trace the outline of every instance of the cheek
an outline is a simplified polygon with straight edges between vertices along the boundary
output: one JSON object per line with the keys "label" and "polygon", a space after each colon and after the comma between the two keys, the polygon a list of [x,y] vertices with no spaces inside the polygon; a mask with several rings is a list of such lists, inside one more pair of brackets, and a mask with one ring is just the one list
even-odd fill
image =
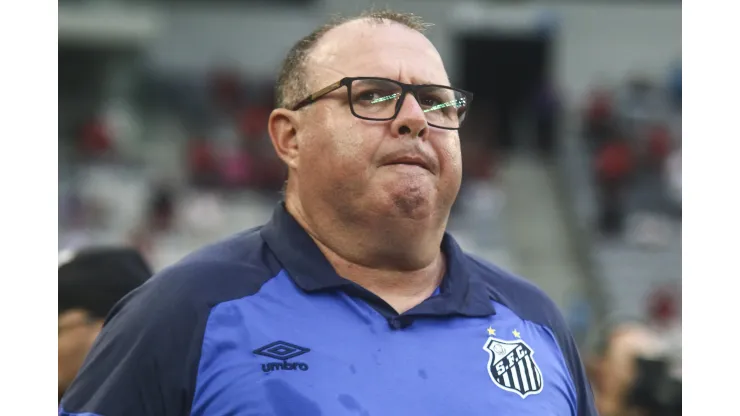
{"label": "cheek", "polygon": [[378,147],[385,136],[387,127],[380,123],[375,123],[358,119],[350,115],[349,118],[345,118],[339,123],[333,127],[331,140],[334,151],[334,156],[342,163],[352,166],[357,169],[365,169],[370,163]]}
{"label": "cheek", "polygon": [[455,136],[446,136],[437,141],[436,149],[438,154],[443,175],[449,178],[456,178],[460,179],[462,174],[462,162],[460,144],[459,139]]}
{"label": "cheek", "polygon": [[316,133],[310,139],[306,140],[302,154],[302,162],[305,166],[308,173],[320,171],[325,172],[327,176],[353,176],[360,175],[365,173],[374,153],[378,140],[372,139],[375,126],[362,125],[360,120],[353,117],[349,120],[345,117],[326,117],[320,128],[315,129]]}

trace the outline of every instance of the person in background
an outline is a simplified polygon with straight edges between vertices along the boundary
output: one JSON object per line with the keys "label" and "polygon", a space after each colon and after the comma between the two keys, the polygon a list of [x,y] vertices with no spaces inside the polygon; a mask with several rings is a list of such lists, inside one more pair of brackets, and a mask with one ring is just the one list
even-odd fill
{"label": "person in background", "polygon": [[663,172],[665,164],[672,151],[673,147],[671,133],[667,125],[661,124],[655,124],[648,129],[647,134],[647,159],[648,166],[653,171]]}
{"label": "person in background", "polygon": [[632,172],[634,166],[633,153],[626,139],[619,135],[614,135],[612,139],[605,143],[597,154],[596,163],[596,175],[599,194],[599,205],[600,209],[599,222],[600,231],[604,234],[610,236],[619,234],[623,229],[625,215],[624,192],[629,176]]}
{"label": "person in background", "polygon": [[172,228],[175,219],[176,199],[175,190],[165,181],[161,181],[153,186],[147,208],[147,225],[150,230],[158,232],[167,232]]}
{"label": "person in background", "polygon": [[95,158],[100,157],[113,150],[113,139],[111,133],[110,128],[102,117],[96,117],[85,124],[82,129],[80,140],[78,146],[80,153],[87,157]]}
{"label": "person in background", "polygon": [[594,152],[600,148],[608,137],[613,123],[614,114],[613,113],[613,99],[612,94],[605,88],[600,87],[592,89],[589,94],[583,114],[583,131],[590,151]]}
{"label": "person in background", "polygon": [[589,363],[589,377],[593,386],[598,414],[602,416],[618,416],[638,414],[629,403],[630,395],[638,374],[637,361],[638,357],[656,357],[662,353],[663,347],[660,336],[644,324],[636,320],[616,320],[604,327],[594,353]]}
{"label": "person in background", "polygon": [[217,174],[218,162],[214,153],[212,144],[205,138],[196,137],[189,141],[188,146],[188,167],[191,184],[198,188],[206,188],[213,187],[217,182]]}
{"label": "person in background", "polygon": [[60,399],[80,369],[86,356],[103,325],[105,317],[117,302],[148,279],[152,274],[151,269],[136,250],[116,247],[91,247],[76,253],[67,251],[60,253],[60,261],[58,272],[58,394]]}
{"label": "person in background", "polygon": [[680,286],[668,285],[660,286],[651,293],[648,299],[647,312],[652,328],[659,334],[666,344],[667,352],[674,366],[674,370],[680,378],[682,351],[682,329],[681,300],[682,296]]}

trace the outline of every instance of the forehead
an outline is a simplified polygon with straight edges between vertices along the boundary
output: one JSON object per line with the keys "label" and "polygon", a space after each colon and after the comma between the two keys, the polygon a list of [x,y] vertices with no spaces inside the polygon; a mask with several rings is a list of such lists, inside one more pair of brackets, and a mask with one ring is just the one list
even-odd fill
{"label": "forehead", "polygon": [[445,84],[449,83],[442,59],[437,50],[423,34],[395,22],[380,23],[363,20],[346,23],[327,32],[314,49],[309,58],[309,81],[315,89],[347,76],[379,76],[412,83],[426,83]]}

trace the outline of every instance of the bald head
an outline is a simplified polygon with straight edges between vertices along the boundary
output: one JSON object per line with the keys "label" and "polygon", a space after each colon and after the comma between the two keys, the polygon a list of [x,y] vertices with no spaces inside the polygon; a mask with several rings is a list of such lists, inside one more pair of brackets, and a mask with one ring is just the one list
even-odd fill
{"label": "bald head", "polygon": [[311,93],[309,76],[312,72],[312,58],[316,50],[323,42],[326,35],[338,28],[349,25],[348,29],[352,33],[353,26],[359,23],[369,26],[398,25],[422,34],[430,24],[426,23],[418,16],[408,13],[402,13],[386,10],[365,12],[357,16],[349,18],[336,18],[318,28],[308,35],[297,42],[291,49],[282,64],[276,87],[277,107],[282,108],[290,108]]}
{"label": "bald head", "polygon": [[[415,84],[449,84],[442,60],[433,44],[421,33],[394,22],[379,23],[365,19],[347,22],[328,31],[316,45],[306,61],[306,68],[310,71],[305,81],[309,94],[344,77],[368,74],[379,74],[394,79],[400,79],[415,64],[414,73],[409,80]],[[424,62],[424,66],[416,64]]]}

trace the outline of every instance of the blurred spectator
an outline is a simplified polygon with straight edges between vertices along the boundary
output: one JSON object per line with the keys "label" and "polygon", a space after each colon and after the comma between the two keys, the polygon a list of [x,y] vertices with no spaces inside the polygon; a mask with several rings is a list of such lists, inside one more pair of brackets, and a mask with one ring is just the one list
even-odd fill
{"label": "blurred spectator", "polygon": [[648,304],[648,315],[656,326],[661,327],[667,327],[671,326],[679,320],[680,316],[680,301],[677,292],[669,287],[660,287],[653,292],[650,296]]}
{"label": "blurred spectator", "polygon": [[217,165],[218,165],[212,144],[204,139],[193,139],[188,144],[188,157],[187,166],[192,184],[197,187],[205,187],[214,186],[217,182]]}
{"label": "blurred spectator", "polygon": [[240,75],[237,71],[228,69],[216,69],[210,75],[210,90],[213,103],[222,110],[229,112],[237,109],[243,99],[242,93],[244,86]]}
{"label": "blurred spectator", "polygon": [[643,134],[637,136],[634,145],[639,153],[639,168],[636,172],[635,179],[630,185],[630,207],[634,214],[645,214],[654,218],[649,219],[649,225],[664,229],[669,225],[663,223],[667,220],[666,215],[670,208],[669,195],[665,180],[665,164],[673,148],[671,133],[666,123],[646,123],[643,129]]}
{"label": "blurred spectator", "polygon": [[599,196],[599,228],[606,235],[614,235],[621,232],[623,228],[625,215],[624,194],[626,184],[633,169],[634,164],[632,151],[624,138],[617,136],[604,144],[597,154],[596,165],[596,173]]}
{"label": "blurred spectator", "polygon": [[254,184],[254,178],[253,173],[257,173],[255,167],[256,164],[255,157],[238,147],[229,151],[225,151],[221,156],[219,165],[222,177],[223,183],[227,188],[235,189]]}
{"label": "blurred spectator", "polygon": [[650,294],[647,307],[650,320],[653,327],[659,335],[663,338],[665,345],[667,354],[671,361],[672,370],[677,378],[681,378],[682,342],[682,333],[681,290],[680,285],[659,286],[654,292]]}
{"label": "blurred spectator", "polygon": [[265,138],[267,122],[271,111],[271,108],[266,105],[254,105],[248,107],[243,111],[239,121],[239,128],[240,132],[245,139],[247,143],[258,141],[261,141]]}
{"label": "blurred spectator", "polygon": [[662,171],[665,163],[672,149],[672,144],[670,131],[666,125],[660,124],[654,124],[648,131],[648,147],[647,151],[648,161],[648,165],[652,168],[657,168],[657,170]]}
{"label": "blurred spectator", "polygon": [[103,325],[105,318],[114,305],[127,294],[147,280],[152,273],[148,265],[135,250],[115,247],[95,247],[76,253],[67,251],[60,253],[60,262],[58,270],[58,394],[60,399],[80,369],[86,356]]}
{"label": "blurred spectator", "polygon": [[103,120],[99,118],[95,118],[84,125],[82,129],[79,145],[79,149],[82,154],[89,157],[97,157],[102,156],[112,149],[112,139],[110,130]]}
{"label": "blurred spectator", "polygon": [[658,334],[653,331],[645,325],[637,322],[620,322],[606,327],[595,353],[590,363],[590,377],[598,411],[601,416],[611,416],[644,415],[630,403],[633,389],[637,380],[639,371],[637,363],[638,358],[658,357],[663,351],[663,345]]}
{"label": "blurred spectator", "polygon": [[611,93],[603,87],[593,88],[587,99],[583,116],[584,124],[584,134],[589,144],[591,150],[598,149],[606,138],[610,133],[613,123],[613,99]]}
{"label": "blurred spectator", "polygon": [[160,182],[152,190],[147,209],[147,221],[150,229],[155,232],[166,231],[170,230],[174,223],[175,209],[175,193],[173,188],[164,182]]}
{"label": "blurred spectator", "polygon": [[[651,79],[642,75],[634,75],[612,92],[601,84],[591,89],[582,114],[583,135],[593,159],[598,209],[598,228],[605,236],[624,236],[625,220],[633,217],[631,230],[636,242],[663,245],[672,225],[666,214],[680,217],[681,183],[680,152],[681,116],[670,110],[671,95],[676,91],[657,88]],[[614,131],[619,131],[620,137],[616,141]]]}

